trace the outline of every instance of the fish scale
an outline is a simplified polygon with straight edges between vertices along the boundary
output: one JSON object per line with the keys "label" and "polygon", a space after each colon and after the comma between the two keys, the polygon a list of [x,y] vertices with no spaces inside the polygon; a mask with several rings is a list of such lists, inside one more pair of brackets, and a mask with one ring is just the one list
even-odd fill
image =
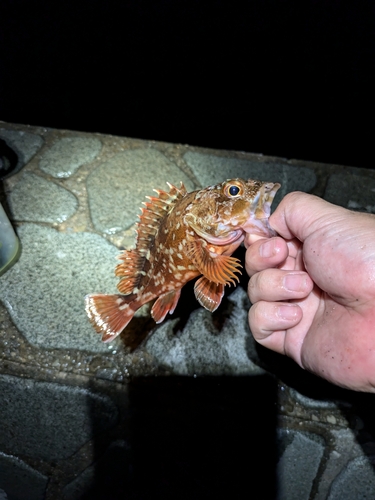
{"label": "fish scale", "polygon": [[115,273],[120,279],[118,286],[119,294],[89,294],[85,299],[87,315],[104,342],[111,341],[123,331],[138,309],[145,303],[155,300],[150,313],[157,324],[164,320],[168,313],[173,313],[180,297],[182,287],[189,281],[201,275],[194,285],[195,296],[200,304],[211,312],[217,309],[223,297],[225,285],[235,285],[241,265],[239,260],[231,256],[244,239],[246,233],[258,234],[267,237],[276,235],[268,222],[271,204],[280,184],[235,178],[188,194],[183,184],[178,188],[168,183],[170,191],[156,190],[158,197],[147,197],[149,201],[144,202],[136,229],[137,233],[135,249],[125,251],[118,257],[122,262],[116,266]]}

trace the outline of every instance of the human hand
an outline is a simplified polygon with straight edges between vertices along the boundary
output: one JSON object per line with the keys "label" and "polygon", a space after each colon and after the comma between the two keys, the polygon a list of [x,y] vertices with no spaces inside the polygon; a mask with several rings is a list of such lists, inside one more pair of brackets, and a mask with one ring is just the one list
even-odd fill
{"label": "human hand", "polygon": [[338,385],[355,390],[375,392],[375,216],[347,210],[305,193],[294,192],[286,195],[270,218],[270,224],[281,236],[265,240],[255,236],[247,235],[246,269],[250,277],[248,292],[252,305],[249,314],[249,324],[255,339],[263,346],[291,357],[302,367]]}

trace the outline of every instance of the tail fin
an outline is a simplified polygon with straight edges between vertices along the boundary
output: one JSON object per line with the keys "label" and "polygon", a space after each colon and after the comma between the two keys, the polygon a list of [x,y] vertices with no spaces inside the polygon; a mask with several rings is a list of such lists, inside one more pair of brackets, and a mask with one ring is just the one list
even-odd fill
{"label": "tail fin", "polygon": [[134,293],[125,297],[117,294],[110,295],[106,294],[90,294],[85,297],[85,309],[90,321],[98,333],[102,335],[102,342],[109,342],[119,335],[131,320],[135,312],[138,307],[130,307],[135,298]]}

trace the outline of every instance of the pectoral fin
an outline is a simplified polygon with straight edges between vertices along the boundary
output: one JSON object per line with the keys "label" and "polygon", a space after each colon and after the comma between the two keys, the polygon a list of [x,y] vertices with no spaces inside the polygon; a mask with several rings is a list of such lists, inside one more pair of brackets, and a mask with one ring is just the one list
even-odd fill
{"label": "pectoral fin", "polygon": [[212,282],[203,276],[196,281],[194,288],[195,295],[197,300],[203,307],[211,312],[215,311],[221,303],[222,298],[224,294],[224,285],[220,283],[219,284]]}
{"label": "pectoral fin", "polygon": [[196,239],[189,241],[188,245],[187,254],[199,271],[209,280],[217,284],[236,284],[235,280],[239,281],[238,276],[234,273],[241,272],[237,269],[241,267],[240,261],[236,258],[224,255],[220,255],[209,249],[206,241],[197,237]]}

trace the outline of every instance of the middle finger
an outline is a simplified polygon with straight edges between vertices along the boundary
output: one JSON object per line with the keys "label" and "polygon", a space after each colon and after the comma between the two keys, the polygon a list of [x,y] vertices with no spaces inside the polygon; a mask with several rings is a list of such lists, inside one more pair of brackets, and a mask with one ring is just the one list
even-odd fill
{"label": "middle finger", "polygon": [[290,271],[274,268],[270,268],[254,274],[249,281],[248,290],[249,297],[251,302],[255,303],[261,300],[272,301],[299,299],[305,298],[313,289],[313,282],[307,273],[302,271]]}

